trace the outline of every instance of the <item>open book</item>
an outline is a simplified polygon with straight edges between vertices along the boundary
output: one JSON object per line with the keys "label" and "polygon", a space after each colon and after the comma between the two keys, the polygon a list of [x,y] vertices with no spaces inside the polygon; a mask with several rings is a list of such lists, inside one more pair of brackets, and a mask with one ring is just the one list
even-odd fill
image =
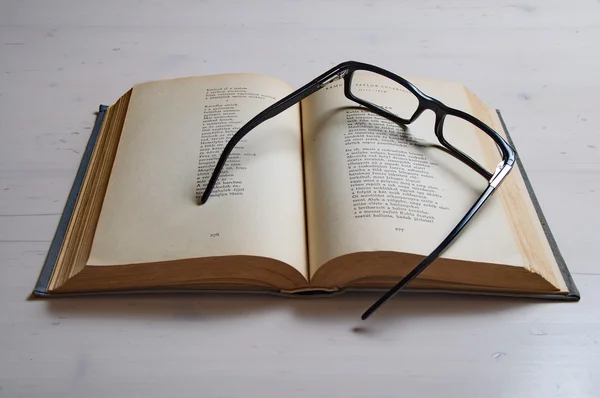
{"label": "open book", "polygon": [[[35,291],[39,295],[166,290],[233,290],[287,293],[333,292],[351,289],[384,289],[396,283],[442,241],[486,187],[485,179],[440,148],[434,135],[434,115],[425,113],[409,127],[399,125],[359,107],[343,95],[343,82],[333,82],[290,109],[260,125],[243,139],[232,153],[208,202],[200,206],[197,202],[227,141],[244,123],[294,89],[276,78],[249,74],[230,74],[159,81],[136,85],[109,108],[103,105]],[[409,285],[407,289],[579,299],[579,295],[542,216],[522,167],[517,167],[446,252]],[[423,79],[408,79],[428,95],[479,118],[506,137],[500,117],[461,84]],[[458,136],[466,153],[493,169],[495,147],[467,131]],[[367,90],[381,93],[381,105],[391,109],[403,106],[400,98],[391,94],[375,75],[353,78]]]}

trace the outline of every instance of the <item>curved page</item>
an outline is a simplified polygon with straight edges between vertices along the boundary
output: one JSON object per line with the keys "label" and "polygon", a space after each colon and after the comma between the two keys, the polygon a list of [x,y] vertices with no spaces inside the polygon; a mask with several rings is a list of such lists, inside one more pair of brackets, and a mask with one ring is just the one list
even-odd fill
{"label": "curved page", "polygon": [[134,87],[131,100],[95,236],[88,265],[109,265],[143,263],[203,257],[234,255],[264,256],[288,263],[307,277],[300,118],[298,107],[293,107],[250,132],[238,145],[227,163],[217,186],[208,202],[201,206],[196,203],[196,194],[201,192],[226,142],[242,125],[264,109],[290,92],[291,88],[279,80],[259,75],[236,74],[169,80],[142,84]]}
{"label": "curved page", "polygon": [[[356,252],[387,251],[427,255],[439,244],[473,204],[486,186],[486,180],[459,161],[435,146],[438,142],[434,134],[434,114],[428,110],[409,127],[399,125],[366,110],[344,97],[343,82],[335,82],[302,102],[303,118],[310,272],[313,276],[320,266],[337,257]],[[523,266],[524,260],[499,197],[494,195],[442,257],[468,261]],[[359,83],[379,105],[400,114],[408,106],[405,93],[388,89],[386,85],[373,76]],[[423,80],[417,84],[425,92],[452,106],[469,111],[469,104],[463,86],[451,83],[431,82]],[[464,150],[476,158],[483,152],[477,137],[463,136]]]}

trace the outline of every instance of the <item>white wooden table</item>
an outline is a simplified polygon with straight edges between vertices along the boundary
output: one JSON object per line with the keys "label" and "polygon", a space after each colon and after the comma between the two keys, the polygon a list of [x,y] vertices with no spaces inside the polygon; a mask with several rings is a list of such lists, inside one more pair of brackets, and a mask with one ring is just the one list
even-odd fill
{"label": "white wooden table", "polygon": [[[598,264],[600,237],[600,3],[596,1],[526,1],[522,3],[489,0],[433,1],[166,1],[8,0],[0,2],[0,397],[104,397],[108,396],[283,397],[600,397],[600,272]],[[318,300],[295,300],[240,296],[199,296],[67,299],[48,301],[28,301],[67,196],[99,104],[112,102],[135,83],[171,77],[229,72],[256,72],[278,76],[297,87],[339,62],[351,59],[373,63],[404,74],[462,81],[488,104],[501,108],[554,233],[583,297],[579,303],[549,303],[506,299],[411,295],[397,299],[366,324],[357,319],[374,296],[349,296]]]}

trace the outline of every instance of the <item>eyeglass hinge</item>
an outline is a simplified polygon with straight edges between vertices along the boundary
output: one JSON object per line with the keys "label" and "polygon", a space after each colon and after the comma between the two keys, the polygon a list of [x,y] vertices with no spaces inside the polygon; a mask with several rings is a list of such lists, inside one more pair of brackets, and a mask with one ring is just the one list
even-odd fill
{"label": "eyeglass hinge", "polygon": [[494,188],[496,188],[503,180],[506,176],[511,170],[513,165],[500,163],[497,167],[495,172],[491,179],[489,184]]}
{"label": "eyeglass hinge", "polygon": [[341,79],[346,75],[347,71],[345,70],[342,71],[327,79],[321,83],[319,84],[319,88],[321,88],[328,84]]}

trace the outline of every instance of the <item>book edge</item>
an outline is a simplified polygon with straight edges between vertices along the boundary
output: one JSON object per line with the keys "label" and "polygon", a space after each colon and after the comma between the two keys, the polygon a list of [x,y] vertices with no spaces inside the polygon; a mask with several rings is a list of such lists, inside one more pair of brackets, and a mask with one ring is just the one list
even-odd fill
{"label": "book edge", "polygon": [[[275,296],[289,298],[307,298],[330,297],[337,296],[346,293],[371,293],[382,294],[389,290],[388,288],[354,287],[347,287],[334,292],[320,291],[309,291],[298,293],[290,293],[273,290],[239,289],[189,288],[151,289],[107,291],[58,293],[39,292],[36,296],[43,298],[92,297],[167,294],[231,294],[254,295],[258,294]],[[499,297],[506,297],[518,299],[537,299],[559,301],[578,301],[580,297],[572,295],[545,294],[541,293],[496,292],[477,290],[470,291],[464,290],[436,289],[421,289],[407,288],[399,291],[402,294],[432,294]]]}
{"label": "book edge", "polygon": [[573,300],[580,300],[580,294],[561,252],[544,215],[532,185],[525,170],[524,166],[512,139],[499,109],[495,109],[498,116],[509,143],[515,149],[516,157],[516,163],[521,173],[529,196],[532,201],[535,210],[545,235],[566,285],[568,290],[568,297]]}
{"label": "book edge", "polygon": [[108,108],[108,105],[100,105],[96,118],[93,129],[90,135],[77,172],[74,179],[70,192],[68,196],[60,219],[38,279],[32,294],[38,296],[48,296],[48,287],[52,273],[56,265],[59,253],[76,204],[91,157],[95,145]]}

